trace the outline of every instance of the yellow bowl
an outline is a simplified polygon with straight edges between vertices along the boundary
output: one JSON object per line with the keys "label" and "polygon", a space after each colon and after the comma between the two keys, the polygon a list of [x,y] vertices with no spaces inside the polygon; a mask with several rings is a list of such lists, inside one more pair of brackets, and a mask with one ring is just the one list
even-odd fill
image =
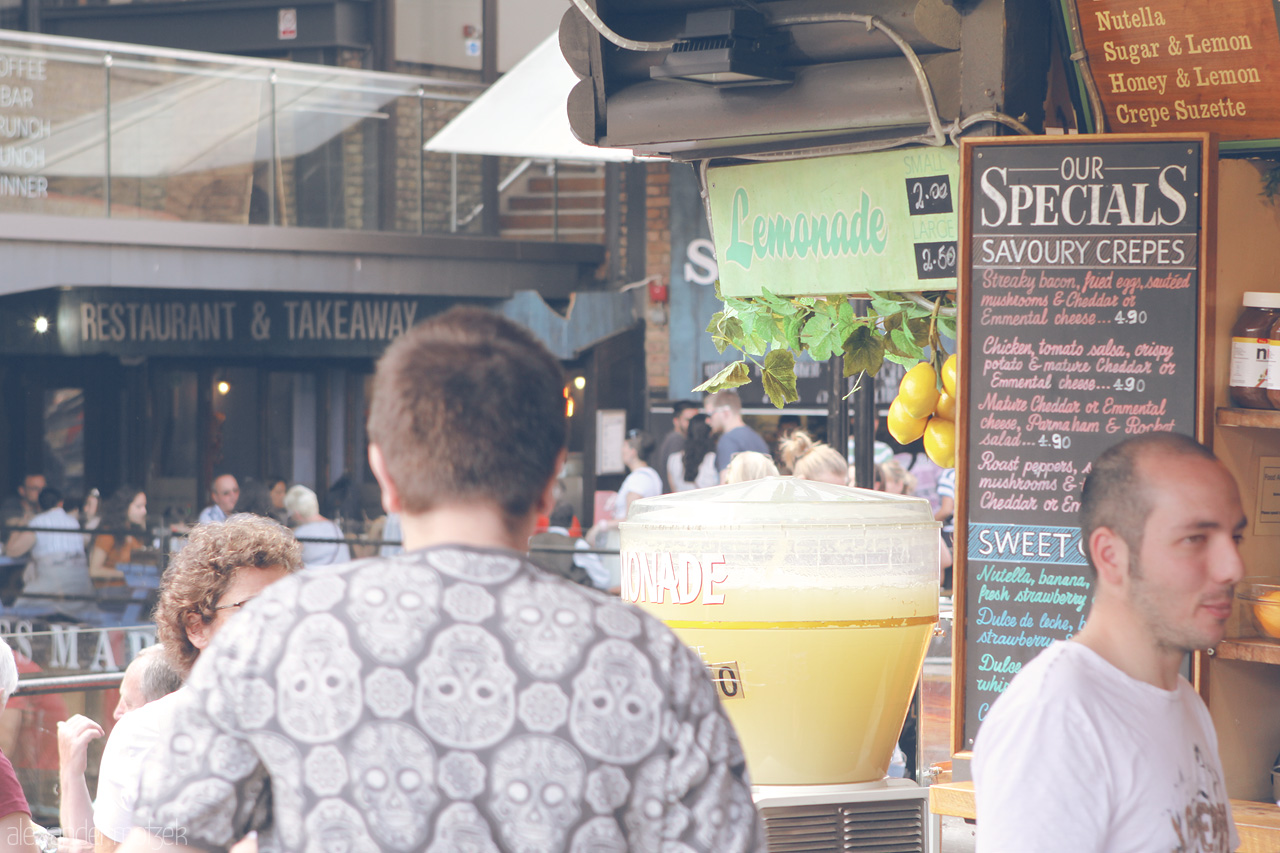
{"label": "yellow bowl", "polygon": [[1280,639],[1280,583],[1272,579],[1250,579],[1236,585],[1236,597],[1245,605],[1259,634],[1274,638]]}

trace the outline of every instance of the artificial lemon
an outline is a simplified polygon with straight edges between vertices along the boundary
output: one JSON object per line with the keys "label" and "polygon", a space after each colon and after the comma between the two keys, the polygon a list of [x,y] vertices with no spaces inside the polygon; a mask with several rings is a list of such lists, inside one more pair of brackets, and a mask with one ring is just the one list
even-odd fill
{"label": "artificial lemon", "polygon": [[1264,594],[1259,602],[1253,605],[1254,615],[1259,625],[1268,636],[1275,638],[1280,638],[1280,590],[1274,590]]}
{"label": "artificial lemon", "polygon": [[942,382],[945,393],[954,398],[958,396],[957,391],[957,356],[953,353],[945,361],[942,368]]}
{"label": "artificial lemon", "polygon": [[945,392],[940,395],[935,408],[935,415],[946,420],[954,422],[956,418],[957,401],[955,397]]}
{"label": "artificial lemon", "polygon": [[951,421],[938,417],[934,417],[929,419],[923,434],[925,451],[928,456],[934,463],[943,468],[955,468],[955,453],[956,447],[955,424]]}
{"label": "artificial lemon", "polygon": [[914,418],[909,415],[902,403],[900,398],[895,398],[890,407],[887,416],[887,427],[890,434],[895,440],[904,445],[908,444],[920,438],[924,433],[929,419],[927,417],[921,418]]}
{"label": "artificial lemon", "polygon": [[936,372],[930,363],[923,362],[911,368],[902,379],[898,391],[898,397],[908,415],[913,418],[925,418],[931,415],[936,405],[939,395]]}

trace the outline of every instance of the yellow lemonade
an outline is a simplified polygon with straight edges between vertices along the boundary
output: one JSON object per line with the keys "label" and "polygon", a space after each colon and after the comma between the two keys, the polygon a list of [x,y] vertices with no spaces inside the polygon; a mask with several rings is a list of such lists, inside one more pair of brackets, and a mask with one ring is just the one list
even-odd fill
{"label": "yellow lemonade", "polygon": [[[872,781],[884,778],[913,693],[935,618],[917,616],[915,625],[737,629],[672,627],[684,642],[697,650],[711,666],[712,677],[719,682],[723,703],[740,737],[754,784],[830,784]],[[734,674],[714,666],[726,662],[736,663],[739,684],[733,683]]]}
{"label": "yellow lemonade", "polygon": [[639,605],[665,621],[686,644],[696,649],[708,667],[742,742],[754,784],[838,784],[883,779],[904,720],[937,615],[936,585],[920,584],[905,587],[817,588],[798,578],[792,588],[733,588],[726,583],[723,604],[648,602],[642,593]]}
{"label": "yellow lemonade", "polygon": [[666,622],[707,664],[741,740],[753,782],[766,785],[843,784],[881,780],[887,771],[938,613],[938,526],[926,501],[784,478],[777,478],[637,501],[621,530],[620,595]]}

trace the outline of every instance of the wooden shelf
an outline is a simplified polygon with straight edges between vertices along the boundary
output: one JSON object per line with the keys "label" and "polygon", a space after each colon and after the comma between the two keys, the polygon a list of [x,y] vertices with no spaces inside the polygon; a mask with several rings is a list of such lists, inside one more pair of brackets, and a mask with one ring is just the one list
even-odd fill
{"label": "wooden shelf", "polygon": [[1216,410],[1216,425],[1227,427],[1246,427],[1276,429],[1280,429],[1280,411],[1274,410],[1233,408],[1221,407]]}
{"label": "wooden shelf", "polygon": [[1272,664],[1280,664],[1280,640],[1274,640],[1263,638],[1230,638],[1221,642],[1216,649],[1213,656],[1218,659],[1235,660]]}

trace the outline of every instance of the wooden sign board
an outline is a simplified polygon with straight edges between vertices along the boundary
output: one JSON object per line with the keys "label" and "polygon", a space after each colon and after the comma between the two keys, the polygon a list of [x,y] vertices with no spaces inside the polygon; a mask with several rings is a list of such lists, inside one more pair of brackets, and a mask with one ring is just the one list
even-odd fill
{"label": "wooden sign board", "polygon": [[1206,270],[1213,270],[1209,228],[1216,150],[1208,135],[1116,136],[965,139],[961,149],[961,212],[958,346],[962,368],[956,538],[956,625],[953,682],[953,752],[969,751],[986,712],[1023,665],[1053,641],[1071,638],[1084,624],[1091,599],[1091,572],[1086,563],[1077,516],[1081,487],[1091,463],[1104,449],[1129,437],[1156,430],[1204,436],[1209,414],[1200,378],[1208,326]]}
{"label": "wooden sign board", "polygon": [[1076,3],[1090,72],[1103,103],[1110,131],[1120,133],[1154,133],[1212,131],[1227,140],[1280,139],[1280,27],[1274,0],[1134,0],[1068,0]]}

